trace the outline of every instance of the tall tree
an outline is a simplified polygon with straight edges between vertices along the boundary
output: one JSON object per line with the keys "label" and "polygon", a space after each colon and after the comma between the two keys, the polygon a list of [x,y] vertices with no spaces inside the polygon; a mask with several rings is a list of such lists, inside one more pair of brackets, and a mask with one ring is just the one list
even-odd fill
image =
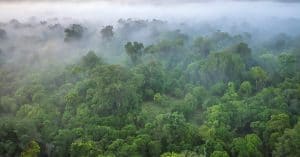
{"label": "tall tree", "polygon": [[125,45],[125,49],[127,54],[131,59],[131,61],[135,64],[136,64],[140,61],[142,54],[143,56],[143,51],[144,47],[142,43],[135,42],[131,43],[133,42],[129,42]]}
{"label": "tall tree", "polygon": [[114,35],[113,28],[113,26],[109,25],[107,26],[105,26],[105,27],[101,29],[101,35],[103,39],[107,41],[111,41]]}

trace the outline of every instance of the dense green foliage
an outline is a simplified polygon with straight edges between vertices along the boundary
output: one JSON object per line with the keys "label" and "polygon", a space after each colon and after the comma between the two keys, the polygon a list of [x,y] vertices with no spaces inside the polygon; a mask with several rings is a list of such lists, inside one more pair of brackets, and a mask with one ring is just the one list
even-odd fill
{"label": "dense green foliage", "polygon": [[[300,156],[300,58],[299,49],[294,45],[290,45],[281,50],[278,44],[266,46],[257,44],[253,46],[247,44],[248,38],[242,35],[231,35],[224,32],[218,31],[206,36],[193,38],[178,31],[160,33],[161,39],[148,46],[138,41],[129,42],[122,45],[122,54],[127,55],[126,63],[115,64],[109,63],[95,52],[90,51],[78,61],[68,65],[54,65],[42,70],[30,69],[20,69],[13,67],[0,58],[0,87],[0,156],[21,156],[26,157],[45,156],[100,157],[104,156],[119,157],[135,157],[139,156],[152,157],[160,156],[165,157],[201,156],[212,157],[293,157]],[[66,36],[65,41],[71,41],[82,37],[83,27],[79,25],[73,25],[65,30]],[[118,42],[112,31],[113,26],[107,26],[101,32],[106,41],[113,45]]]}

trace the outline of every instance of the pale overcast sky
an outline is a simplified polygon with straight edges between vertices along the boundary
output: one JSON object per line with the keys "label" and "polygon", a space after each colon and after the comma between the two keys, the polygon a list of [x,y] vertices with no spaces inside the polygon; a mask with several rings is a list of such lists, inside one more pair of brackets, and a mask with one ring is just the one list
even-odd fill
{"label": "pale overcast sky", "polygon": [[213,2],[236,1],[253,1],[257,2],[268,1],[273,1],[286,3],[295,2],[300,2],[300,0],[0,0],[0,1],[7,2],[15,2],[32,1],[36,2],[49,1],[57,1],[55,2],[64,1],[70,1],[70,2],[74,1],[79,2],[96,1],[116,2],[126,3],[128,2],[143,3],[160,3],[174,2],[178,3],[195,2]]}

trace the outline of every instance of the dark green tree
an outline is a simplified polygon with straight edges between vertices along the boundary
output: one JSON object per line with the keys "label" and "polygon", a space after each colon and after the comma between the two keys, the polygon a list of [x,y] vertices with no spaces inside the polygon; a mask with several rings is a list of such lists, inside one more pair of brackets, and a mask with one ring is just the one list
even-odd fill
{"label": "dark green tree", "polygon": [[131,59],[131,60],[134,64],[138,64],[136,63],[140,62],[141,56],[143,55],[143,51],[144,47],[142,43],[135,42],[131,43],[133,42],[127,42],[126,46],[125,44],[125,49],[127,54]]}

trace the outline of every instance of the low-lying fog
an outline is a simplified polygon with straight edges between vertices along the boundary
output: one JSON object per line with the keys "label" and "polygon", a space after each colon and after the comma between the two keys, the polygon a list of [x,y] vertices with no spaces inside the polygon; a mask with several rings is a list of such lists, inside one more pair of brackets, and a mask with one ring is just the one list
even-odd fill
{"label": "low-lying fog", "polygon": [[[235,34],[246,33],[251,34],[253,42],[258,42],[266,40],[271,37],[283,33],[290,36],[298,36],[300,33],[300,3],[295,2],[291,3],[268,1],[212,1],[175,1],[169,0],[164,2],[154,1],[116,1],[112,2],[106,1],[90,1],[86,2],[64,1],[56,1],[52,2],[48,1],[40,2],[34,1],[0,1],[0,27],[6,35],[6,39],[0,41],[0,50],[12,56],[14,55],[20,58],[36,58],[36,54],[42,57],[47,54],[47,59],[52,58],[67,58],[70,54],[85,53],[89,50],[93,50],[101,52],[103,56],[110,57],[114,54],[122,54],[124,44],[128,41],[138,41],[148,45],[157,40],[154,37],[157,32],[180,30],[192,38],[201,35],[214,32],[218,30]],[[65,34],[64,29],[73,23],[82,25],[85,29],[85,35],[78,43],[64,43]],[[102,41],[100,33],[101,29],[107,25],[113,25],[116,38],[113,45],[108,46]],[[134,20],[146,20],[140,23]],[[155,19],[160,21],[151,21]],[[109,46],[109,50],[105,49]]]}

